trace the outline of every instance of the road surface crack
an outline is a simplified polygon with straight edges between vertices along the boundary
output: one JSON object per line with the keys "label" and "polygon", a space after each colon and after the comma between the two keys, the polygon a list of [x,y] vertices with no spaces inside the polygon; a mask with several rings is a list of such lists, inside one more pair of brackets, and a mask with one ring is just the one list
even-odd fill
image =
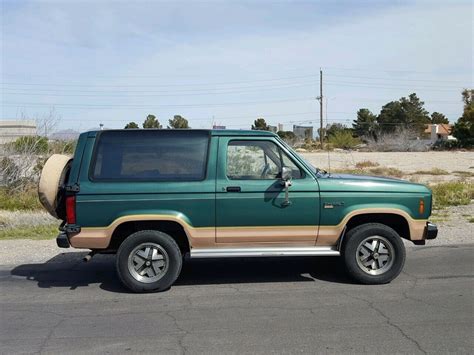
{"label": "road surface crack", "polygon": [[368,306],[374,310],[381,316],[386,320],[386,323],[395,329],[406,339],[416,346],[421,353],[427,354],[427,350],[426,352],[421,346],[419,342],[408,334],[399,326],[392,321],[390,317],[385,314],[382,310],[374,305],[374,302],[369,301],[365,299],[354,296],[346,293],[347,296],[360,301],[365,302]]}
{"label": "road surface crack", "polygon": [[62,318],[51,328],[48,334],[41,344],[40,347],[36,353],[38,354],[42,354],[44,350],[55,331],[62,323],[66,318]]}
{"label": "road surface crack", "polygon": [[187,349],[185,345],[184,344],[184,338],[190,333],[180,326],[178,322],[176,317],[174,315],[173,316],[171,311],[169,311],[165,313],[165,314],[172,319],[177,330],[181,333],[178,338],[178,344],[180,349],[180,353],[182,354],[186,354],[187,353]]}

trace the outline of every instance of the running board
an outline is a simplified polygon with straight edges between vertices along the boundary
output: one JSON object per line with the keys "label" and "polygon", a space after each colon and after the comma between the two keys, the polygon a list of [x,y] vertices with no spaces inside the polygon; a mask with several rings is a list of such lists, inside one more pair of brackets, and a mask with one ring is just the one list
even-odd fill
{"label": "running board", "polygon": [[192,248],[190,254],[190,258],[216,258],[239,257],[264,257],[287,256],[340,256],[340,252],[335,247],[319,246],[314,247],[300,247],[296,248],[274,247],[244,248],[226,248],[198,249]]}

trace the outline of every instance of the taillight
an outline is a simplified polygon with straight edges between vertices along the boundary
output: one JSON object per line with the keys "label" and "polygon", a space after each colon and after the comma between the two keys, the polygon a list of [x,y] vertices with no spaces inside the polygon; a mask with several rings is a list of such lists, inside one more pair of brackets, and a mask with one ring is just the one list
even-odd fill
{"label": "taillight", "polygon": [[75,195],[71,195],[66,197],[66,218],[67,224],[76,224],[76,199]]}

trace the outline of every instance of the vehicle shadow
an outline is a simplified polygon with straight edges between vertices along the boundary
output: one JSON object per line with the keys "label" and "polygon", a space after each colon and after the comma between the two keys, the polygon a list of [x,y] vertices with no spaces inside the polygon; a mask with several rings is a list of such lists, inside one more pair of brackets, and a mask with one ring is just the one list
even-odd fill
{"label": "vehicle shadow", "polygon": [[[173,287],[196,285],[244,284],[249,283],[290,282],[313,282],[318,281],[349,284],[353,283],[345,273],[341,260],[336,257],[271,257],[265,258],[202,259],[185,261],[180,276]],[[19,265],[10,272],[12,276],[25,278],[30,281],[36,282],[39,288],[68,288],[72,290],[98,283],[102,289],[112,292],[125,293],[129,292],[121,284],[115,272],[115,257],[111,255],[97,255],[89,262],[85,263],[81,259],[88,253],[82,252],[72,252],[58,255],[44,263]]]}

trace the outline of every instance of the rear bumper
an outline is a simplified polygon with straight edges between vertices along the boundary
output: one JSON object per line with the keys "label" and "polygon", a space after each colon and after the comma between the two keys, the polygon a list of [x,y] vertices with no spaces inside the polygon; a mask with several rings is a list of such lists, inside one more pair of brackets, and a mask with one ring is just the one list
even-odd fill
{"label": "rear bumper", "polygon": [[81,227],[76,225],[69,225],[64,222],[63,222],[59,228],[60,232],[57,237],[56,240],[58,247],[63,248],[69,248],[71,245],[69,238],[70,235],[73,235],[78,233],[81,231]]}
{"label": "rear bumper", "polygon": [[66,232],[65,231],[61,231],[58,235],[56,239],[57,245],[60,248],[69,248],[70,246],[70,244],[68,236]]}

